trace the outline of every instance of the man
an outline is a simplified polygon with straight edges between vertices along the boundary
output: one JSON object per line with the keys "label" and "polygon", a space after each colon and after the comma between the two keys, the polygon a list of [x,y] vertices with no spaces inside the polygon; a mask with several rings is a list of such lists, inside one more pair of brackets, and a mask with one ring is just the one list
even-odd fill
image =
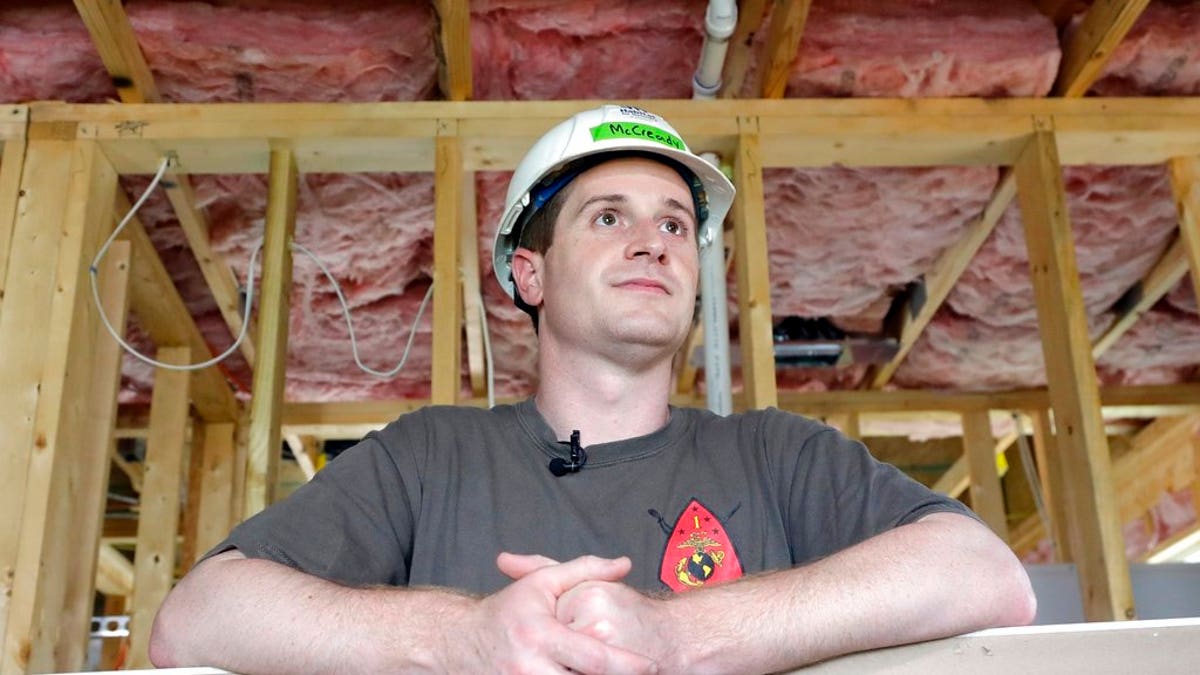
{"label": "man", "polygon": [[242,672],[296,671],[767,672],[786,669],[844,653],[1032,620],[1035,605],[1025,573],[1008,548],[957,502],[934,495],[825,425],[774,410],[724,417],[668,406],[672,359],[692,324],[700,247],[716,241],[734,192],[726,177],[692,153],[665,120],[635,107],[608,106],[578,114],[550,131],[531,150],[514,174],[496,244],[494,268],[503,286],[535,320],[540,384],[533,400],[488,410],[433,407],[403,417],[338,458],[295,495],[248,521],[182,580],[163,605],[152,636],[151,655],[157,665],[210,664]]}

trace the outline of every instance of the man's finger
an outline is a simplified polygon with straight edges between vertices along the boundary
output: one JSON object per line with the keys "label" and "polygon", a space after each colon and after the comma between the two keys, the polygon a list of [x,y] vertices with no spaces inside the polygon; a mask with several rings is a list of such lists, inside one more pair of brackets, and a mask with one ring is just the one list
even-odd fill
{"label": "man's finger", "polygon": [[614,559],[602,558],[595,556],[583,556],[557,565],[547,566],[536,570],[533,574],[539,577],[538,584],[553,594],[556,598],[575,586],[586,581],[618,581],[625,577],[631,569],[631,560],[624,556]]}
{"label": "man's finger", "polygon": [[500,571],[514,580],[519,580],[530,573],[547,566],[559,564],[557,560],[541,555],[526,555],[503,552],[498,555],[496,563]]}
{"label": "man's finger", "polygon": [[555,632],[554,639],[549,642],[550,657],[562,665],[575,672],[584,673],[599,673],[642,674],[658,672],[654,659],[603,642],[588,635],[563,628],[570,636],[564,637]]}

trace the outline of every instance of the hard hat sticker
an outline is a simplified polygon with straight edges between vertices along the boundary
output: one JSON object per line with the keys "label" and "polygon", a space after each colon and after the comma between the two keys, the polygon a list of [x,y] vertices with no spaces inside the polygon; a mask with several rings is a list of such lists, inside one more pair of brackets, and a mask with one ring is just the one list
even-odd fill
{"label": "hard hat sticker", "polygon": [[638,123],[608,122],[591,128],[590,130],[593,141],[627,138],[652,141],[679,150],[685,150],[686,146],[680,138],[655,126]]}

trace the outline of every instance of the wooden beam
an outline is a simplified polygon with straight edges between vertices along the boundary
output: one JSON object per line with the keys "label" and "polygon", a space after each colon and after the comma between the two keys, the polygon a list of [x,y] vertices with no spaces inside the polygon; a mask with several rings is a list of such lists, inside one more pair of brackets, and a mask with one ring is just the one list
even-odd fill
{"label": "wooden beam", "polygon": [[1180,238],[1183,244],[1195,296],[1200,304],[1200,156],[1174,158],[1168,163],[1174,198],[1179,216]]}
{"label": "wooden beam", "polygon": [[4,140],[2,155],[0,155],[0,311],[3,307],[5,280],[9,263],[9,257],[20,195],[22,171],[25,159],[26,143],[24,138]]}
{"label": "wooden beam", "polygon": [[437,44],[439,87],[445,99],[453,101],[462,101],[471,99],[473,94],[471,41],[470,28],[470,10],[468,0],[437,0],[435,4],[440,24],[439,39]]}
{"label": "wooden beam", "polygon": [[1078,565],[1085,616],[1088,620],[1123,620],[1135,618],[1132,590],[1113,488],[1111,461],[1101,413],[1099,396],[1068,213],[1054,135],[1044,119],[1036,119],[1033,137],[1015,165],[1018,191],[1041,334],[1051,401],[1056,425],[1056,445],[1070,469],[1069,518],[1073,524],[1071,546]]}
{"label": "wooden beam", "polygon": [[1067,505],[1069,501],[1064,492],[1071,487],[1064,473],[1065,469],[1062,457],[1055,446],[1052,422],[1049,409],[1038,409],[1030,413],[1033,424],[1033,438],[1043,506],[1050,525],[1052,542],[1054,547],[1054,561],[1066,563],[1073,561],[1068,534]]}
{"label": "wooden beam", "polygon": [[269,180],[262,272],[262,290],[259,313],[261,324],[257,338],[259,361],[254,371],[251,407],[245,494],[245,517],[252,516],[270,505],[274,498],[281,448],[280,423],[284,392],[292,268],[291,245],[294,237],[298,180],[298,172],[293,153],[288,148],[280,147],[272,150]]}
{"label": "wooden beam", "polygon": [[1010,170],[1003,170],[998,183],[982,213],[963,233],[955,243],[943,252],[925,276],[924,287],[924,299],[917,307],[910,303],[906,304],[902,320],[898,350],[891,360],[873,372],[870,379],[871,388],[882,389],[890,380],[948,296],[974,256],[990,236],[994,228],[1016,194],[1016,178]]}
{"label": "wooden beam", "polygon": [[[242,308],[238,285],[231,269],[220,254],[212,248],[209,236],[210,229],[206,216],[202,210],[195,206],[196,201],[187,174],[169,171],[161,184],[173,208],[203,276],[211,292],[232,337],[236,339],[242,327]],[[251,367],[255,365],[256,357],[254,337],[258,333],[252,316],[247,332],[247,338],[239,345],[239,351]]]}
{"label": "wooden beam", "polygon": [[[971,484],[971,473],[965,451],[934,484],[931,490],[956,498],[968,490]],[[1016,442],[1016,433],[1010,433],[994,441],[993,448],[993,465],[998,476],[1003,476],[1002,468],[1006,471],[1007,464],[1003,456],[1010,446]],[[967,411],[960,415],[967,415],[977,411]]]}
{"label": "wooden beam", "polygon": [[760,61],[763,71],[761,97],[765,99],[776,99],[783,98],[792,64],[796,59],[812,0],[780,0],[774,4],[768,35]]}
{"label": "wooden beam", "polygon": [[128,596],[132,594],[135,574],[133,564],[119,551],[110,544],[99,544],[95,582],[95,586],[98,591],[106,595],[113,595]]}
{"label": "wooden beam", "polygon": [[993,436],[988,413],[981,411],[964,413],[962,417],[964,454],[966,458],[970,477],[970,492],[972,508],[1003,541],[1008,541],[1007,521],[999,477],[996,468],[995,440]]}
{"label": "wooden beam", "polygon": [[160,95],[122,4],[117,0],[75,0],[75,6],[84,23],[122,101],[128,103],[160,102]]}
{"label": "wooden beam", "polygon": [[1093,360],[1097,360],[1129,330],[1133,325],[1177,284],[1187,272],[1187,261],[1182,238],[1175,238],[1161,257],[1142,279],[1126,292],[1125,297],[1127,304],[1117,314],[1111,323],[1092,345],[1091,351]]}
{"label": "wooden beam", "polygon": [[[127,225],[121,236],[132,244],[131,309],[138,318],[139,324],[158,346],[188,346],[198,362],[210,359],[212,354],[141,223],[135,216]],[[238,404],[228,383],[217,367],[211,367],[192,372],[192,388],[194,404],[200,417],[209,421],[232,421],[238,417]],[[130,205],[124,193],[118,189],[115,204],[114,221],[129,211]]]}
{"label": "wooden beam", "polygon": [[[111,447],[110,459],[127,477],[134,492],[139,494],[142,490],[142,486],[144,477],[143,466],[140,462],[131,462],[124,459],[117,451],[115,442]],[[145,434],[140,437],[145,438]]]}
{"label": "wooden beam", "polygon": [[304,440],[299,435],[293,434],[285,434],[284,439],[288,446],[305,480],[310,481],[315,477],[316,469],[315,464],[312,457],[309,453]]}
{"label": "wooden beam", "polygon": [[755,35],[762,24],[766,10],[766,0],[744,0],[738,3],[738,21],[728,46],[723,74],[722,87],[718,95],[722,99],[736,98],[740,96],[750,64],[751,48]]}
{"label": "wooden beam", "polygon": [[[102,325],[97,314],[93,314],[90,321],[92,378],[84,422],[83,443],[78,449],[78,455],[68,468],[67,484],[71,486],[69,522],[75,524],[69,544],[65,597],[61,625],[63,638],[57,649],[57,663],[68,670],[81,670],[86,663],[87,635],[95,602],[96,568],[109,485],[110,456],[115,449],[112,433],[115,422],[123,350]],[[128,307],[128,293],[131,250],[128,242],[115,242],[99,265],[98,286],[102,309],[115,326],[124,326]]]}
{"label": "wooden beam", "polygon": [[[88,286],[88,268],[110,226],[116,175],[95,142],[30,141],[22,180],[26,200],[16,219],[4,311],[0,318],[0,353],[22,355],[0,361],[0,460],[6,464],[0,472],[0,512],[7,514],[0,526],[0,603],[0,621],[5,635],[0,672],[64,671],[59,657],[69,636],[63,634],[61,623],[73,533],[70,474],[86,444],[93,373],[91,345],[95,312]],[[53,236],[46,236],[47,223],[57,223]]]}
{"label": "wooden beam", "polygon": [[236,426],[232,423],[204,423],[204,439],[202,469],[198,498],[199,503],[196,536],[196,553],[201,556],[218,544],[229,532],[234,523],[232,515],[234,504],[233,480],[236,461]]}
{"label": "wooden beam", "polygon": [[747,407],[755,409],[778,406],[773,345],[773,318],[771,310],[769,267],[767,246],[760,141],[757,131],[758,119],[741,117],[739,124],[743,131],[740,136],[734,163],[734,181],[739,193],[732,210],[736,243],[735,264],[737,272],[737,287],[742,373]]}
{"label": "wooden beam", "polygon": [[[188,376],[186,372],[157,367],[152,397],[150,431],[146,452],[146,480],[140,503],[136,553],[134,563],[135,574],[133,603],[130,612],[130,668],[151,668],[148,656],[149,636],[155,614],[173,583],[176,558],[176,542],[179,520],[179,506],[185,466],[185,436],[188,419]],[[191,355],[188,347],[166,347],[158,349],[158,360],[171,364],[190,363]]]}
{"label": "wooden beam", "polygon": [[463,179],[462,144],[457,135],[457,122],[449,121],[444,124],[436,141],[434,262],[432,366],[431,400],[436,404],[452,404],[457,401],[461,387],[462,306],[461,302],[459,254]]}
{"label": "wooden beam", "polygon": [[[758,117],[763,167],[860,166],[1011,165],[1027,139],[1030,115],[1054,117],[1061,161],[1067,164],[1105,163],[1119,155],[1123,164],[1156,164],[1176,156],[1200,154],[1200,100],[1193,98],[992,99],[835,99],[675,101],[662,100],[632,101],[667,117],[692,147],[732,154],[737,143],[739,117]],[[528,148],[547,128],[578,111],[594,107],[595,101],[507,101],[303,104],[132,104],[124,106],[46,103],[30,107],[31,120],[69,126],[78,137],[99,139],[119,173],[154,173],[166,151],[173,153],[190,173],[266,172],[272,138],[289,139],[302,172],[433,171],[438,120],[458,122],[465,170],[512,170]]]}
{"label": "wooden beam", "polygon": [[1082,97],[1101,74],[1116,47],[1125,36],[1147,5],[1150,0],[1096,0],[1091,5],[1081,22],[1067,40],[1063,48],[1063,54],[1058,77],[1054,87],[1054,94],[1065,97]]}
{"label": "wooden beam", "polygon": [[482,315],[486,310],[482,300],[480,273],[478,227],[475,174],[464,171],[463,176],[460,227],[460,255],[462,278],[462,300],[464,331],[466,340],[470,386],[474,396],[485,396],[487,392],[486,357],[484,342],[484,319]]}

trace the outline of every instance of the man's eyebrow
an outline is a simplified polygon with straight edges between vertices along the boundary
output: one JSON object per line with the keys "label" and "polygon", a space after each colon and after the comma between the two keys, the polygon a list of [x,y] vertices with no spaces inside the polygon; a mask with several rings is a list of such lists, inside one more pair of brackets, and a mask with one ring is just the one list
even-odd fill
{"label": "man's eyebrow", "polygon": [[593,204],[598,203],[616,203],[621,204],[628,201],[627,196],[620,194],[607,194],[605,195],[598,195],[585,200],[576,211],[576,215],[580,214]]}
{"label": "man's eyebrow", "polygon": [[682,211],[691,215],[694,219],[696,214],[695,214],[691,206],[684,205],[684,204],[673,198],[667,198],[665,202],[668,207]]}

